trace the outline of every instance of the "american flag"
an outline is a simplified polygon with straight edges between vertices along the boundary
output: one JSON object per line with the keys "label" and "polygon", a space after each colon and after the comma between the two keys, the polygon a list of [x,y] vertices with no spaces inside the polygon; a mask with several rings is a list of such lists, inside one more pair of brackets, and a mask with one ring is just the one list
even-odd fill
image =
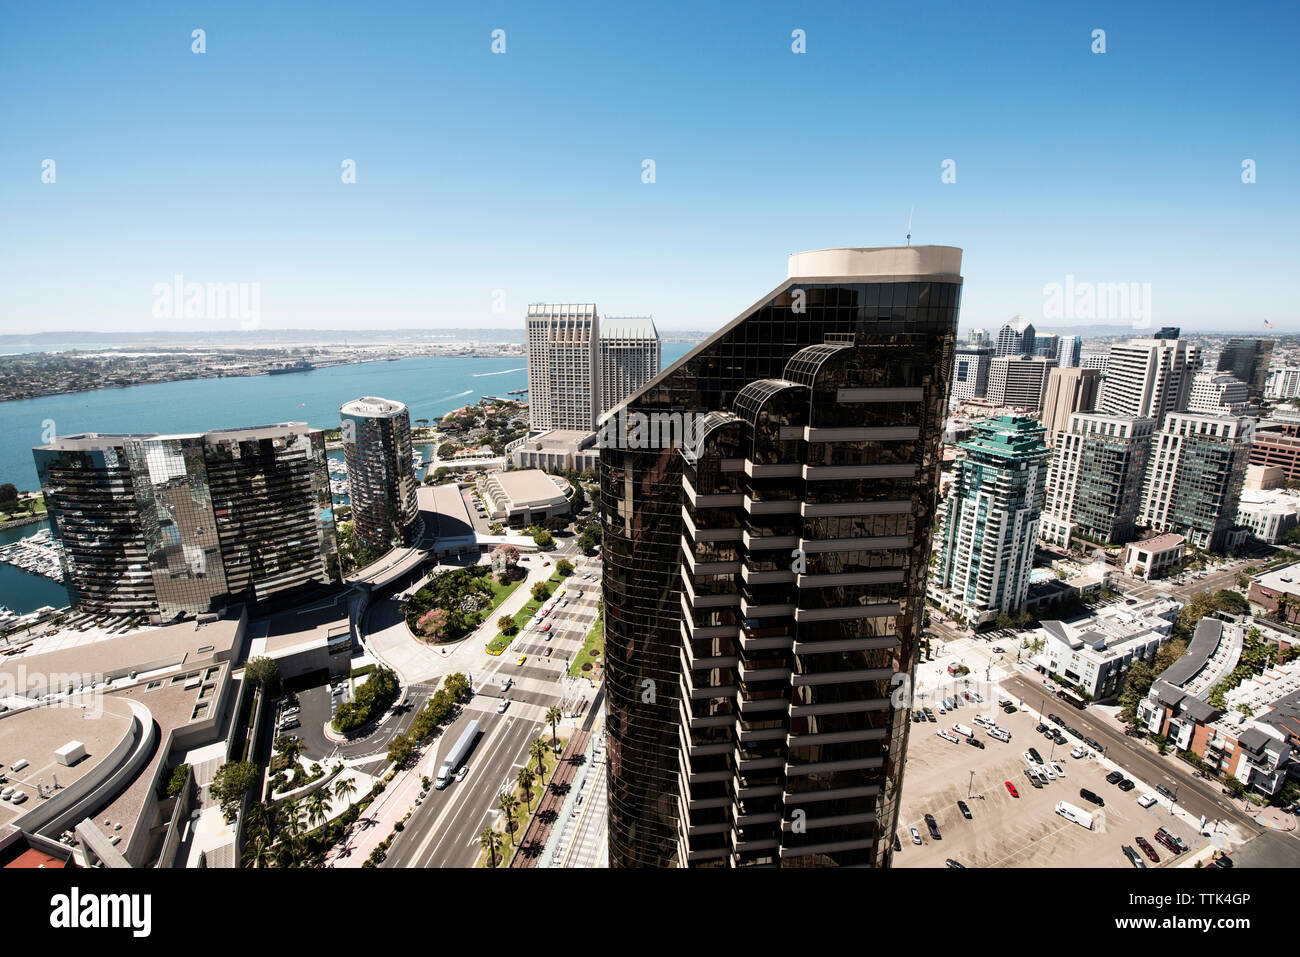
{"label": "american flag", "polygon": [[1273,328],[1273,324],[1269,320],[1265,319],[1264,323],[1266,327],[1271,329]]}

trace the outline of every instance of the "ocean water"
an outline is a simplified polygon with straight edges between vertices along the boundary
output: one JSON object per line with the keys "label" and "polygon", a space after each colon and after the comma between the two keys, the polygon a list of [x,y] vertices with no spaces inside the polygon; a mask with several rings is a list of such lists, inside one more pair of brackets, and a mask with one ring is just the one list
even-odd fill
{"label": "ocean water", "polygon": [[[340,405],[362,395],[375,395],[407,403],[412,421],[432,419],[488,395],[510,398],[509,391],[528,387],[524,358],[419,357],[394,361],[358,363],[284,375],[178,381],[0,403],[0,483],[11,482],[21,490],[39,489],[31,448],[45,443],[51,434],[150,432],[168,434],[247,426],[302,420],[319,429],[338,428]],[[0,565],[0,603],[21,614],[47,604],[59,606],[67,602],[62,586],[7,565]],[[691,349],[689,343],[663,343],[663,364],[665,368]],[[34,534],[42,525],[32,525],[0,534],[0,543]]]}

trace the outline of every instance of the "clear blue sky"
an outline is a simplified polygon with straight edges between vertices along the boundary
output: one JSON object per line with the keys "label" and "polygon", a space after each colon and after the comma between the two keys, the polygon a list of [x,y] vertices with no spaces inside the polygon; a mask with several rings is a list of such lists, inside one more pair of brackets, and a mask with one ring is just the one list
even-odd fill
{"label": "clear blue sky", "polygon": [[[829,246],[901,244],[914,206],[913,241],[964,247],[963,326],[994,325],[1017,312],[1039,322],[1046,282],[1150,282],[1155,324],[1300,328],[1295,282],[1300,201],[1300,59],[1294,53],[1300,10],[1295,3],[750,3],[729,8],[693,4],[5,3],[0,33],[0,331],[185,328],[152,316],[153,286],[181,273],[187,281],[260,283],[262,327],[515,326],[529,301],[595,301],[604,315],[653,313],[663,328],[715,329],[783,279],[788,252]],[[506,30],[506,55],[491,54],[491,31]],[[357,184],[340,182],[342,160],[356,160]],[[1107,53],[1090,52],[1092,29],[1105,29]],[[1257,161],[1257,183],[1240,182],[1244,158]],[[191,53],[192,29],[206,30],[206,54]],[[806,30],[807,54],[791,53],[793,29]],[[642,159],[655,160],[657,183],[641,183]],[[41,162],[56,160],[56,184],[41,183]],[[956,161],[956,183],[940,183],[943,160]],[[495,289],[504,290],[505,315],[492,313]]]}

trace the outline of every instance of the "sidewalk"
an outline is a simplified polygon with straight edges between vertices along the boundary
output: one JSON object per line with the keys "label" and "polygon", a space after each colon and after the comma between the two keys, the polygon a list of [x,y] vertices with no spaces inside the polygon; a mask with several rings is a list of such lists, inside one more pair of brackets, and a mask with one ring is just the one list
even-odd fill
{"label": "sidewalk", "polygon": [[571,737],[517,847],[510,864],[511,868],[535,868],[539,866],[541,854],[554,827],[562,823],[559,817],[572,783],[582,764],[590,735],[586,732],[579,731]]}

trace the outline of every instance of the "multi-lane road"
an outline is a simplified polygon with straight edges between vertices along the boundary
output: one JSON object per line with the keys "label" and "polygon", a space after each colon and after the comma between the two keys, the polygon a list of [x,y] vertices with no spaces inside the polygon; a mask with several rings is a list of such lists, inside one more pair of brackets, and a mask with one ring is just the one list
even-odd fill
{"label": "multi-lane road", "polygon": [[[579,651],[597,615],[599,579],[583,579],[583,575],[599,573],[598,560],[579,559],[575,573],[563,582],[569,605],[557,607],[545,620],[551,622],[551,631],[543,633],[532,620],[501,656],[482,656],[470,669],[475,694],[456,721],[442,731],[419,773],[433,777],[444,756],[471,720],[478,719],[481,732],[466,762],[468,774],[444,790],[430,789],[390,847],[384,867],[472,867],[481,854],[478,838],[486,825],[501,826],[496,804],[498,793],[515,790],[517,769],[529,760],[528,747],[535,738],[551,736],[544,717],[549,707],[558,706],[568,714],[586,713],[599,705],[598,694],[586,679],[568,679],[566,666]],[[531,564],[555,559],[554,553],[530,557]],[[512,683],[508,691],[501,691],[500,681],[508,676]],[[502,698],[510,700],[505,713],[496,712]]]}

